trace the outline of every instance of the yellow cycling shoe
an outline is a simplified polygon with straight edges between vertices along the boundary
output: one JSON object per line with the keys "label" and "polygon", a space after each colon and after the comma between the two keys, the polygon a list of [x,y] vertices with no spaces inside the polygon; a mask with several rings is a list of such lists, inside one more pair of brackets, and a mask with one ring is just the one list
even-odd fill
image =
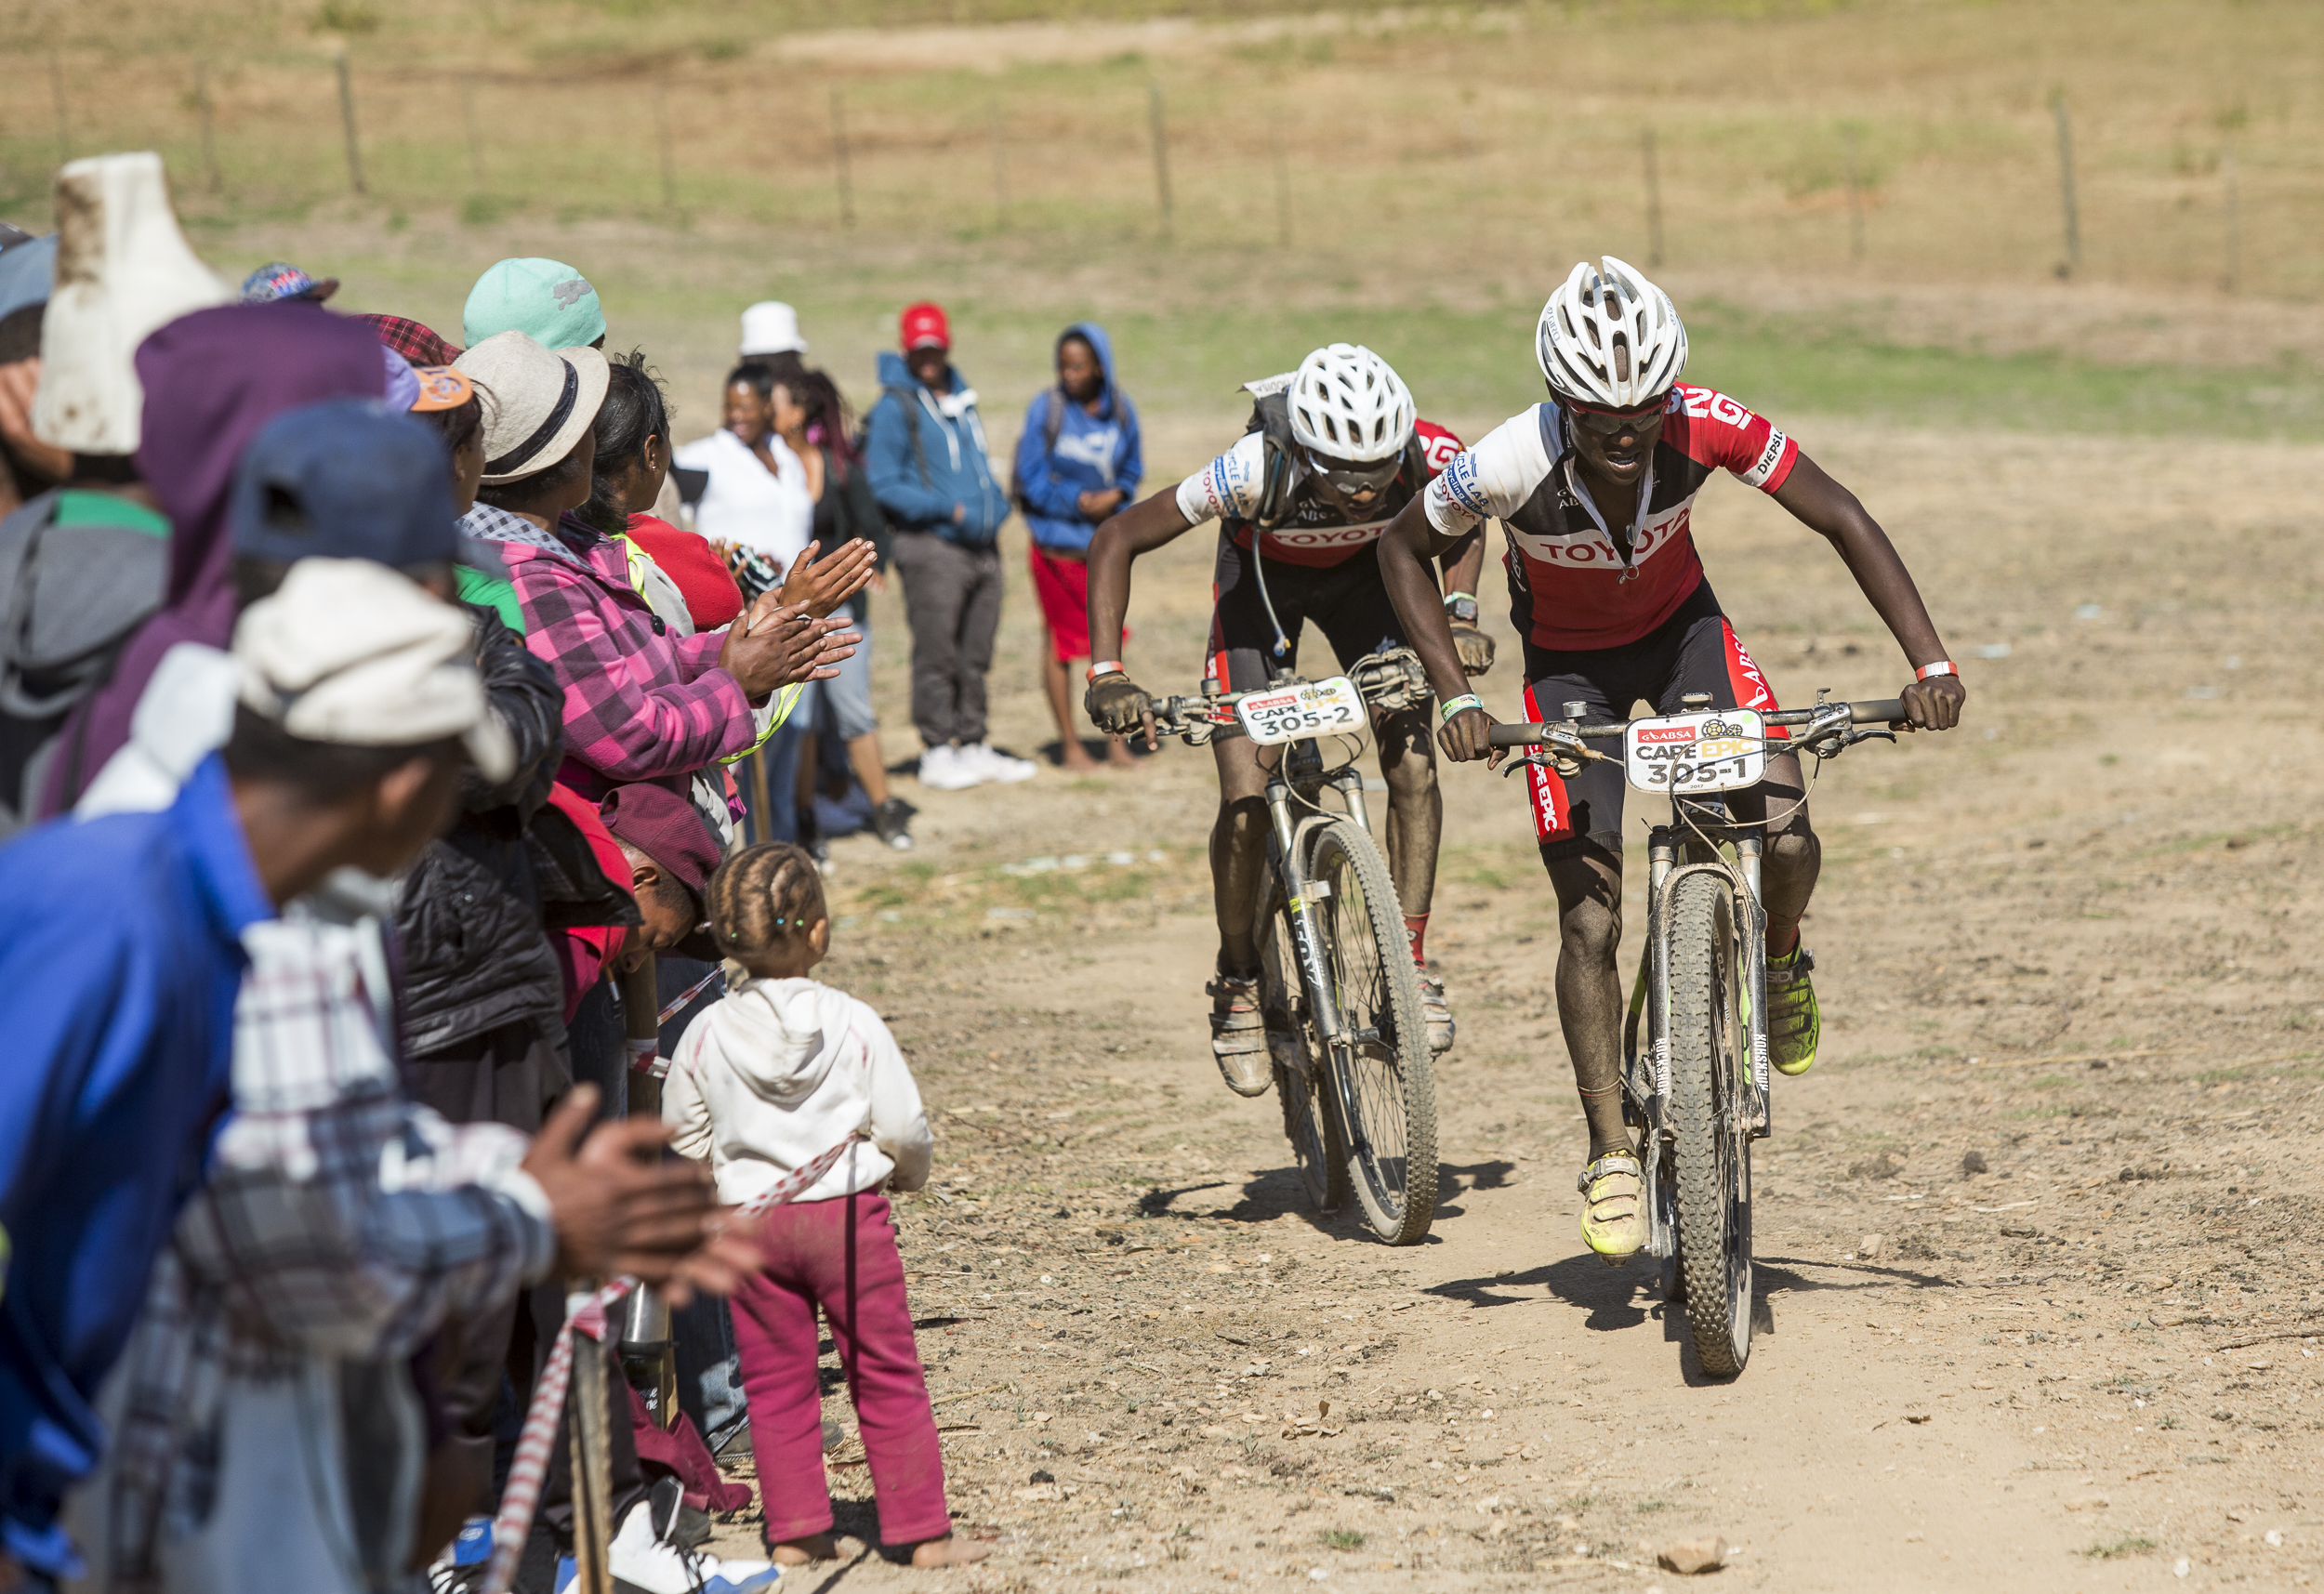
{"label": "yellow cycling shoe", "polygon": [[1591,1162],[1580,1174],[1577,1186],[1586,1200],[1579,1222],[1582,1237],[1591,1249],[1612,1264],[1626,1261],[1646,1246],[1649,1227],[1643,1201],[1643,1167],[1637,1156],[1628,1151],[1608,1152]]}
{"label": "yellow cycling shoe", "polygon": [[1766,1024],[1770,1061],[1776,1071],[1789,1077],[1803,1074],[1816,1063],[1820,1034],[1820,1012],[1810,977],[1814,965],[1813,953],[1796,942],[1791,953],[1780,958],[1770,955],[1766,961],[1767,1016]]}

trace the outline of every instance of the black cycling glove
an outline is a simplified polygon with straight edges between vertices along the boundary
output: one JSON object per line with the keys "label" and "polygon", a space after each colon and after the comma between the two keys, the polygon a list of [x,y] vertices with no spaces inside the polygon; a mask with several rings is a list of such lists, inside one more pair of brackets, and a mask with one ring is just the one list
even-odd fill
{"label": "black cycling glove", "polygon": [[1085,707],[1093,723],[1111,735],[1128,736],[1142,731],[1142,717],[1153,710],[1153,699],[1124,673],[1116,672],[1101,677],[1089,684],[1085,694]]}

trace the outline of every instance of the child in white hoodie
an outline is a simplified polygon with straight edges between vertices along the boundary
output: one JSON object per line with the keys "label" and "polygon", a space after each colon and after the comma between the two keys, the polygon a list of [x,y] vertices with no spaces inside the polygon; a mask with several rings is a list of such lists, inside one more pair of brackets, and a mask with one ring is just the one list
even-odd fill
{"label": "child in white hoodie", "polygon": [[747,1204],[843,1142],[838,1161],[795,1200],[766,1212],[759,1222],[764,1269],[733,1295],[733,1311],[770,1547],[777,1562],[795,1565],[836,1556],[823,1456],[816,1311],[820,1304],[848,1377],[873,1479],[883,1541],[911,1548],[914,1566],[945,1566],[983,1560],[986,1548],[952,1537],[938,1435],[915,1341],[886,1186],[917,1191],[929,1177],[933,1140],[910,1071],[885,1024],[868,1005],[806,977],[828,953],[830,931],[817,865],[800,847],[765,842],[735,852],[709,882],[710,916],[719,944],[751,975],[686,1030],[665,1085],[664,1113],[680,1153],[708,1163],[724,1203]]}

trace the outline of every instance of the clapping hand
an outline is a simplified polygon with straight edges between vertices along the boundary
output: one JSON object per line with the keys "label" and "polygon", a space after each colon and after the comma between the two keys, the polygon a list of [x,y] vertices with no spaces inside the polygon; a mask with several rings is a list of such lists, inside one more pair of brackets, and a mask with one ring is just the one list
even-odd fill
{"label": "clapping hand", "polygon": [[871,542],[859,538],[842,544],[828,556],[818,560],[819,544],[810,543],[792,562],[776,595],[783,605],[800,607],[818,620],[830,614],[871,581],[877,557]]}

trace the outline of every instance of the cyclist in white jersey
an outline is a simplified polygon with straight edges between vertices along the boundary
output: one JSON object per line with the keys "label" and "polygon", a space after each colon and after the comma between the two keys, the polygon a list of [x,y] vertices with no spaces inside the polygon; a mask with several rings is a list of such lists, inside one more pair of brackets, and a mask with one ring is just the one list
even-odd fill
{"label": "cyclist in white jersey", "polygon": [[[1314,620],[1347,669],[1367,656],[1406,646],[1406,630],[1381,585],[1373,546],[1390,518],[1418,496],[1460,445],[1449,431],[1417,417],[1408,390],[1382,359],[1363,347],[1338,343],[1312,352],[1295,373],[1248,385],[1257,401],[1253,428],[1205,469],[1117,514],[1098,530],[1089,555],[1091,663],[1086,704],[1095,724],[1116,735],[1153,734],[1152,702],[1119,663],[1132,561],[1207,520],[1221,520],[1206,678],[1210,690],[1241,692],[1265,687],[1274,670],[1295,668],[1304,621]],[[1264,777],[1281,753],[1238,738],[1212,743],[1221,796],[1210,846],[1221,947],[1211,995],[1213,1051],[1229,1087],[1248,1097],[1266,1091],[1272,1076],[1258,995],[1259,953],[1251,929],[1264,867]],[[1442,817],[1426,703],[1372,717],[1390,802],[1385,848],[1421,981],[1433,1050],[1450,1047],[1455,1029],[1441,981],[1427,968],[1424,942]],[[1482,674],[1491,665],[1492,642],[1477,628],[1474,585],[1483,564],[1481,534],[1451,543],[1441,560],[1446,586],[1433,600],[1455,641],[1457,676]]]}
{"label": "cyclist in white jersey", "polygon": [[[1966,694],[1907,569],[1879,524],[1783,432],[1719,391],[1678,383],[1687,352],[1684,330],[1667,294],[1611,257],[1579,266],[1542,310],[1535,344],[1552,400],[1514,416],[1454,461],[1384,532],[1379,556],[1384,581],[1440,695],[1446,756],[1457,761],[1502,758],[1485,740],[1494,718],[1462,690],[1458,651],[1431,599],[1427,559],[1472,535],[1487,517],[1502,522],[1514,622],[1526,641],[1525,719],[1563,719],[1572,701],[1592,720],[1626,718],[1636,700],[1674,714],[1684,693],[1710,693],[1712,707],[1775,708],[1775,698],[1712,595],[1690,534],[1694,499],[1717,469],[1765,492],[1834,547],[1916,670],[1901,695],[1913,728],[1951,729]],[[1621,904],[1622,766],[1609,759],[1568,780],[1538,764],[1527,771],[1538,836],[1560,909],[1561,948],[1555,981],[1562,1026],[1591,1132],[1581,1225],[1586,1243],[1611,1260],[1635,1254],[1646,1238],[1640,1163],[1624,1123],[1618,1077],[1623,1000],[1617,961]],[[1821,1021],[1799,931],[1820,863],[1796,755],[1770,759],[1765,782],[1730,803],[1738,820],[1768,823],[1763,866],[1770,1059],[1785,1074],[1803,1074],[1815,1061]]]}

